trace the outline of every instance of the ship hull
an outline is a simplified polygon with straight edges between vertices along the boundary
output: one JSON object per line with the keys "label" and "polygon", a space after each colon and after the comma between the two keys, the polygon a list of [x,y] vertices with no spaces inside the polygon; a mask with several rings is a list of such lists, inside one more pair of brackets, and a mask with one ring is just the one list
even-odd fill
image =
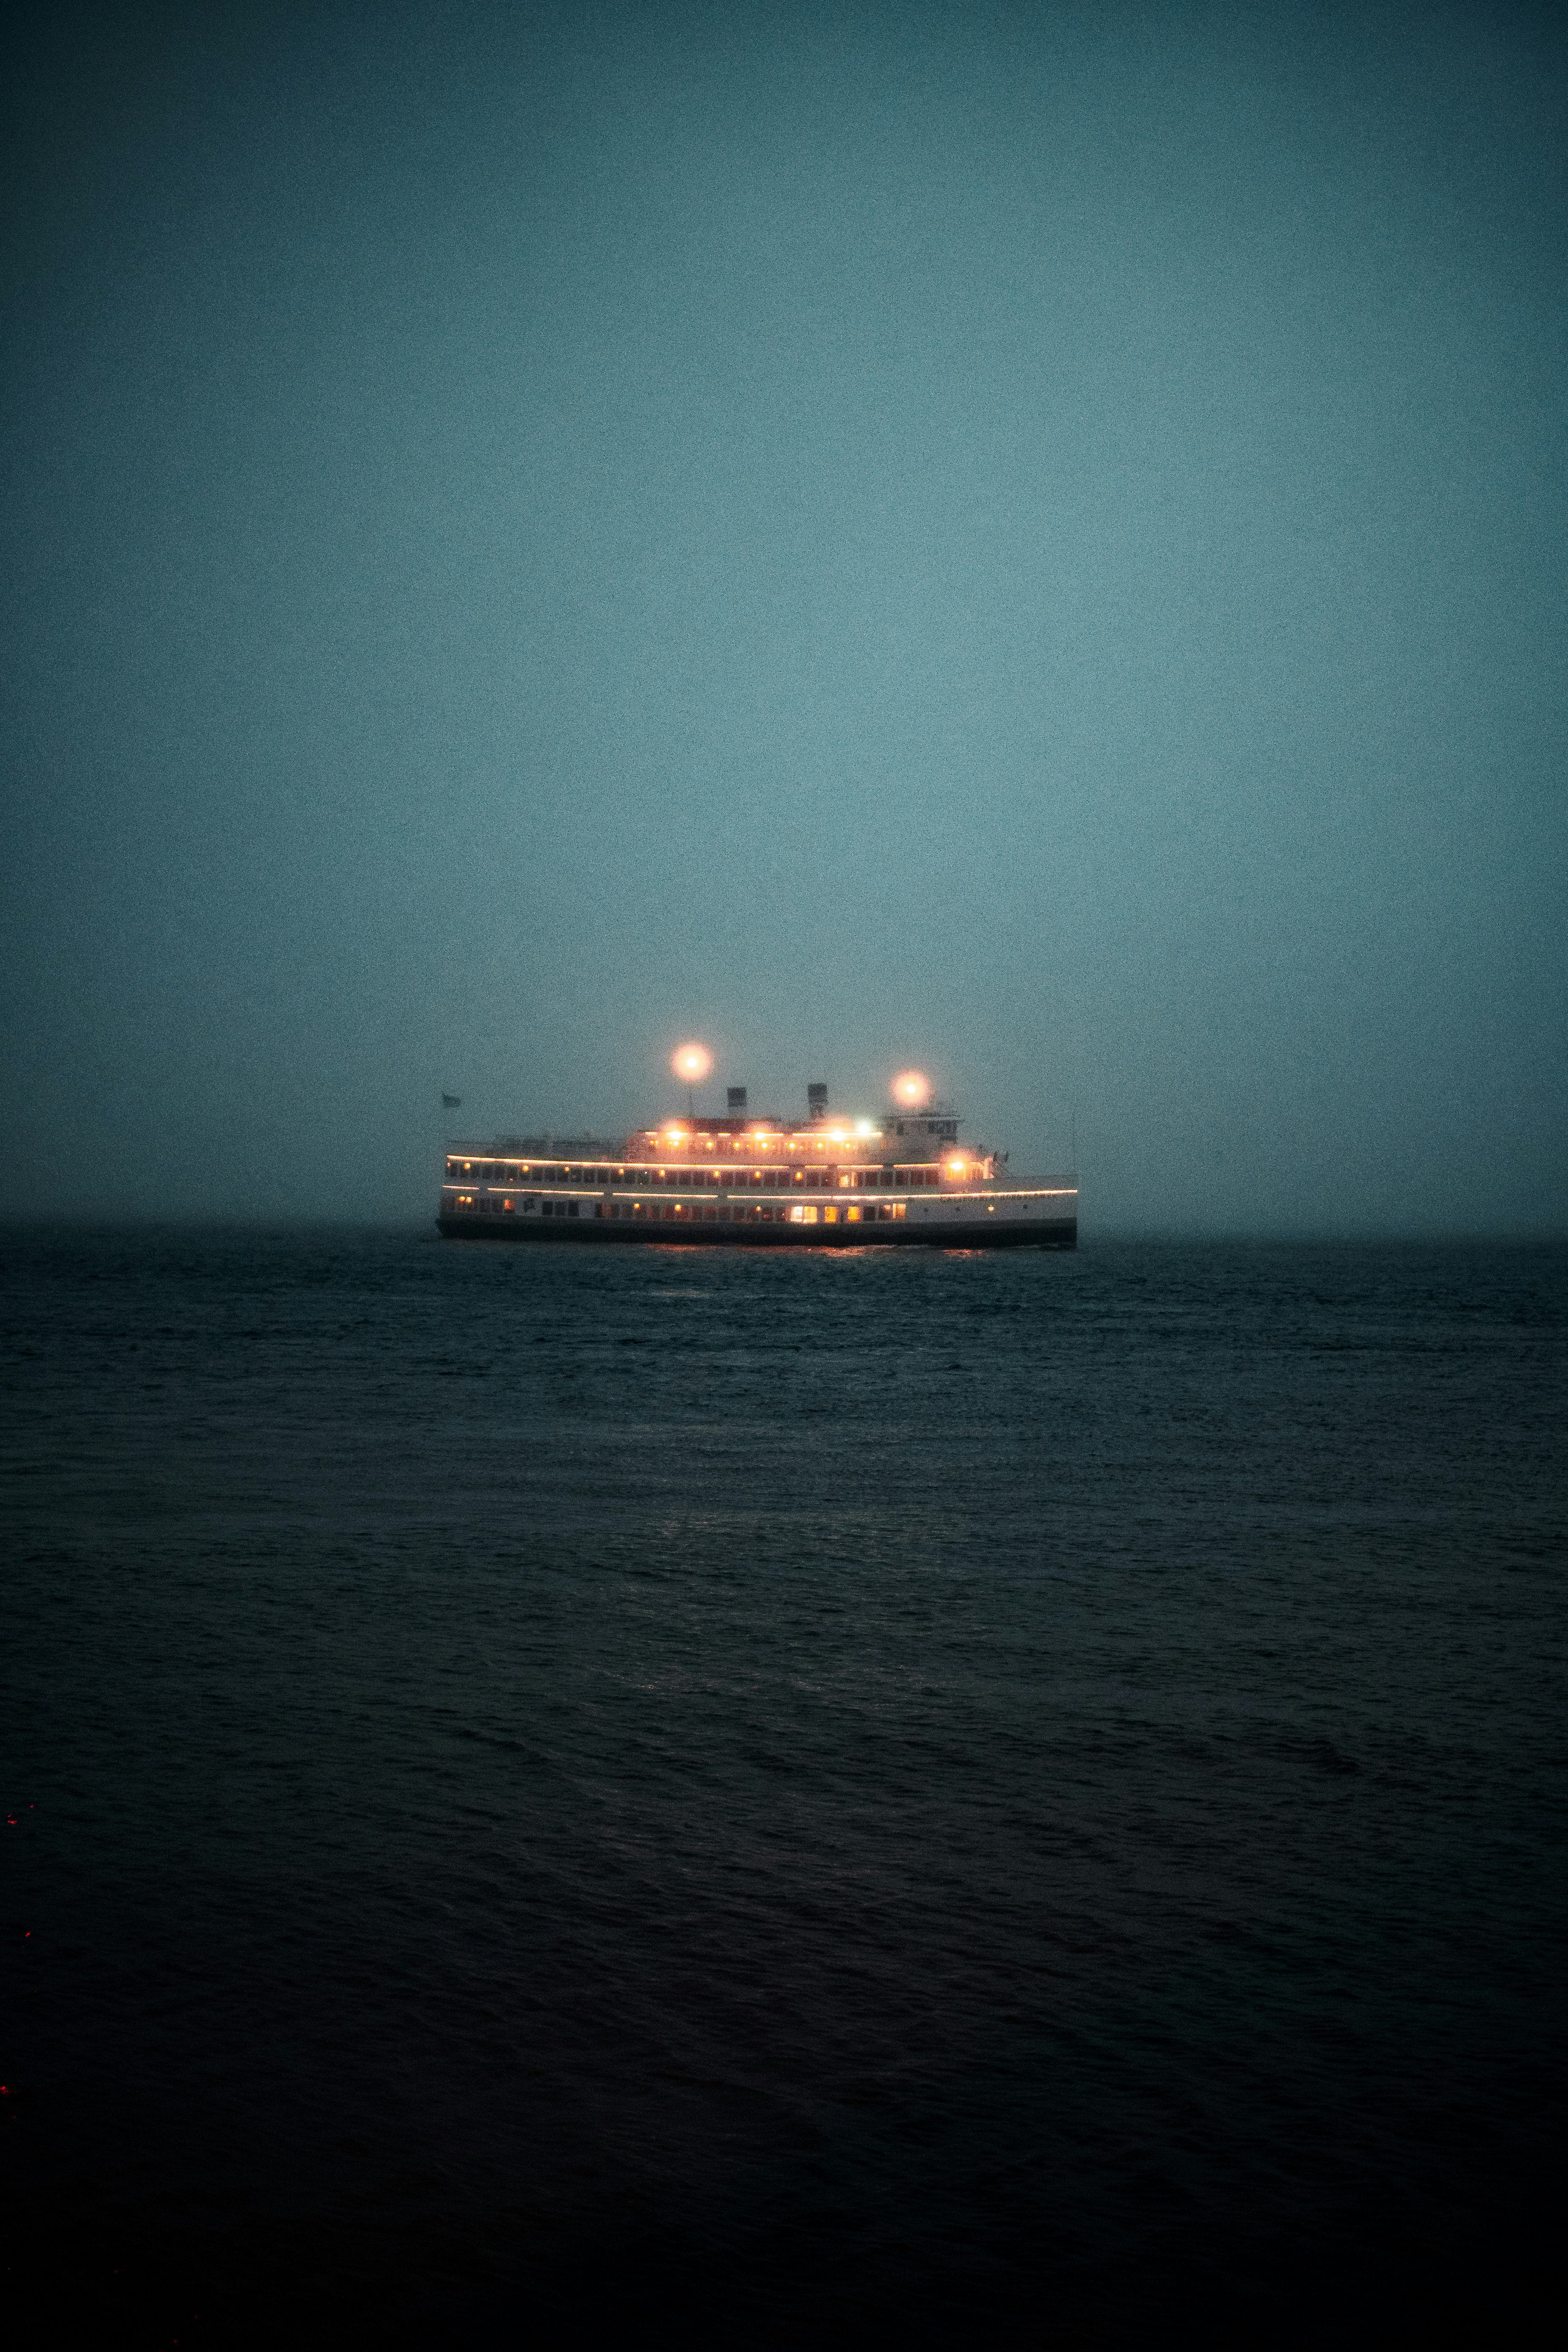
{"label": "ship hull", "polygon": [[1009,1247],[1077,1248],[1077,1217],[988,1219],[981,1203],[973,1204],[981,1213],[930,1216],[897,1225],[795,1225],[784,1223],[758,1225],[732,1223],[610,1221],[592,1218],[547,1220],[468,1213],[437,1218],[437,1229],[447,1239],[551,1245],[573,1245],[820,1249],[941,1248],[968,1250]]}

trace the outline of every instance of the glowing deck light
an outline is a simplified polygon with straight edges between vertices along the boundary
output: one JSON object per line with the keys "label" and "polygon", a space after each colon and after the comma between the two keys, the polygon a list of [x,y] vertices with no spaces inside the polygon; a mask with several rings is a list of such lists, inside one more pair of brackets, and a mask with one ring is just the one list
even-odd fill
{"label": "glowing deck light", "polygon": [[847,1139],[846,1131],[841,1128],[837,1128],[828,1131],[828,1139],[836,1143],[841,1143]]}
{"label": "glowing deck light", "polygon": [[966,1163],[963,1158],[953,1158],[949,1160],[948,1165],[949,1172],[953,1175],[961,1177],[966,1173]]}
{"label": "glowing deck light", "polygon": [[857,1122],[855,1133],[858,1138],[869,1139],[875,1136],[878,1131],[871,1121],[863,1119]]}
{"label": "glowing deck light", "polygon": [[708,1048],[700,1043],[692,1041],[679,1045],[671,1056],[671,1069],[683,1082],[692,1085],[699,1084],[708,1076],[713,1066],[713,1056]]}
{"label": "glowing deck light", "polygon": [[922,1108],[930,1102],[933,1090],[931,1082],[924,1074],[917,1069],[908,1069],[899,1073],[892,1082],[892,1092],[895,1099],[904,1108],[913,1109]]}

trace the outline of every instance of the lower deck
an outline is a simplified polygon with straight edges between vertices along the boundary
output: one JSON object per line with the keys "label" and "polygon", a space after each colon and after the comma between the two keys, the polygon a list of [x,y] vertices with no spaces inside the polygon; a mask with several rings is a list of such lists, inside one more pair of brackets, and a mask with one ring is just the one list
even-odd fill
{"label": "lower deck", "polygon": [[491,1199],[472,1195],[444,1196],[437,1224],[446,1238],[563,1244],[826,1247],[918,1246],[958,1247],[1037,1246],[1074,1248],[1077,1241],[1077,1188],[1064,1187],[1039,1192],[951,1194],[894,1202],[865,1200],[827,1203],[677,1201],[595,1196]]}

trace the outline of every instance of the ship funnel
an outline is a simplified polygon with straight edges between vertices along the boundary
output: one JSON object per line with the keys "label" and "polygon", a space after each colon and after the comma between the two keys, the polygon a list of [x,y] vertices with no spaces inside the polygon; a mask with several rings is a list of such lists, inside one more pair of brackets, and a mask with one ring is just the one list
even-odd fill
{"label": "ship funnel", "polygon": [[747,1089],[743,1087],[730,1086],[727,1089],[727,1108],[732,1114],[744,1114],[747,1108]]}
{"label": "ship funnel", "polygon": [[825,1082],[811,1082],[807,1087],[808,1116],[813,1118],[826,1117],[827,1109],[828,1090]]}

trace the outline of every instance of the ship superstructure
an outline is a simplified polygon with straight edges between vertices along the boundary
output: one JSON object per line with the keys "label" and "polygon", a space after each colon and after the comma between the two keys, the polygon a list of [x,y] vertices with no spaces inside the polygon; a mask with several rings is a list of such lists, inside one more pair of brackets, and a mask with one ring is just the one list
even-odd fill
{"label": "ship superstructure", "polygon": [[875,1119],[830,1116],[825,1086],[812,1086],[804,1121],[747,1115],[745,1089],[732,1087],[725,1118],[678,1117],[613,1142],[593,1138],[511,1138],[448,1146],[437,1225],[447,1237],[564,1242],[852,1246],[916,1244],[962,1248],[1026,1244],[1072,1248],[1077,1238],[1077,1184],[1066,1177],[1026,1188],[1011,1185],[994,1153],[959,1141],[960,1120],[936,1101]]}

